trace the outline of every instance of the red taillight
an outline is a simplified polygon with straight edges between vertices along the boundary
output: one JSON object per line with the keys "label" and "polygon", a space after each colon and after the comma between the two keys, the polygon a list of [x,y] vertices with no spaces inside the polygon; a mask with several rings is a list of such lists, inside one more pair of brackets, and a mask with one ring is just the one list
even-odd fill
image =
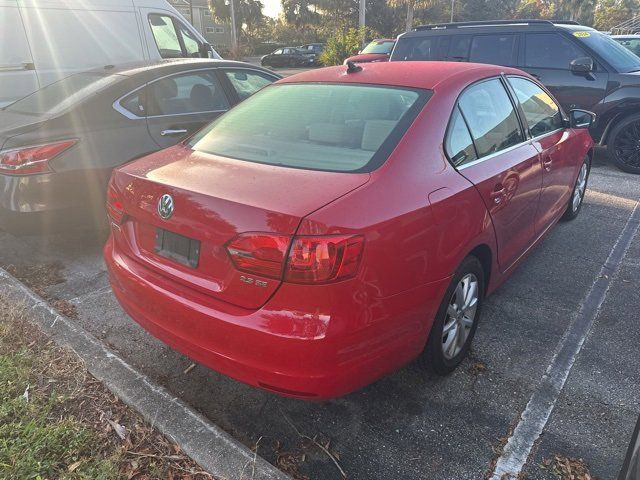
{"label": "red taillight", "polygon": [[337,235],[335,236],[302,236],[294,238],[290,251],[284,277],[285,281],[308,284],[317,283],[324,283],[339,280],[356,275],[359,265],[364,243],[363,237],[358,235]]}
{"label": "red taillight", "polygon": [[50,172],[49,161],[75,144],[78,140],[69,140],[43,145],[17,148],[0,152],[0,173],[14,175],[24,175]]}
{"label": "red taillight", "polygon": [[357,272],[359,265],[364,243],[363,237],[358,235],[300,236],[293,238],[290,249],[291,236],[265,233],[244,233],[233,239],[226,247],[233,263],[238,270],[272,278],[283,279],[288,282],[309,284],[330,282],[354,276]]}
{"label": "red taillight", "polygon": [[109,217],[113,222],[117,224],[121,224],[124,216],[124,205],[121,197],[119,193],[113,184],[113,179],[109,183],[107,191],[107,200],[106,205],[107,213]]}
{"label": "red taillight", "polygon": [[283,266],[286,254],[290,241],[290,237],[285,235],[277,235],[262,233],[245,233],[238,236],[229,243],[226,247],[235,266],[239,270],[244,272],[251,273],[273,278],[281,278]]}

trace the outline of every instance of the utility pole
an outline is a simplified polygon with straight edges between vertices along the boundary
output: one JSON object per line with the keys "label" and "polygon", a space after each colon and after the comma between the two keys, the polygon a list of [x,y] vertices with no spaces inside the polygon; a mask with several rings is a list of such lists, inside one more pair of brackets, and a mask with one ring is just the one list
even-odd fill
{"label": "utility pole", "polygon": [[229,0],[230,4],[231,23],[232,41],[232,53],[234,56],[238,55],[238,44],[237,39],[236,20],[235,13],[234,0]]}
{"label": "utility pole", "polygon": [[454,19],[454,4],[455,0],[451,0],[451,9],[450,22],[453,23]]}
{"label": "utility pole", "polygon": [[194,16],[193,4],[193,0],[188,0],[189,2],[190,19],[190,23],[195,27]]}
{"label": "utility pole", "polygon": [[363,48],[365,45],[365,41],[366,41],[364,29],[366,26],[366,0],[360,0],[359,7],[359,28],[362,33],[362,38],[361,42]]}

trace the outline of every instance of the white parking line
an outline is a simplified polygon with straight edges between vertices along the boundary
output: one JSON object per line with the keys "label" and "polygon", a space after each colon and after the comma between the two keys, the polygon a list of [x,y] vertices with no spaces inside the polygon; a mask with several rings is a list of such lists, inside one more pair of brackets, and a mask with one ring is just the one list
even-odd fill
{"label": "white parking line", "polygon": [[553,410],[558,397],[564,386],[575,361],[607,295],[611,282],[618,272],[622,262],[640,226],[640,202],[636,201],[632,212],[606,261],[592,285],[578,313],[565,333],[550,364],[530,399],[503,451],[497,462],[491,480],[517,479],[525,465],[535,443],[542,433]]}

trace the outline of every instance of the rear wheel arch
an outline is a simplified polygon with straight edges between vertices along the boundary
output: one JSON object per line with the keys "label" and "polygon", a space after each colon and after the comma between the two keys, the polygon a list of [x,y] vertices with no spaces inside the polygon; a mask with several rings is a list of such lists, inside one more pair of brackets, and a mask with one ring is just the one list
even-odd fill
{"label": "rear wheel arch", "polygon": [[492,251],[490,247],[486,244],[480,244],[471,250],[465,257],[472,256],[478,259],[483,269],[485,290],[485,297],[488,287],[491,277],[493,257]]}
{"label": "rear wheel arch", "polygon": [[627,105],[620,111],[616,113],[613,117],[608,120],[606,125],[598,142],[599,145],[606,146],[611,138],[611,134],[619,123],[623,121],[627,118],[637,113],[640,107],[640,103],[634,103]]}

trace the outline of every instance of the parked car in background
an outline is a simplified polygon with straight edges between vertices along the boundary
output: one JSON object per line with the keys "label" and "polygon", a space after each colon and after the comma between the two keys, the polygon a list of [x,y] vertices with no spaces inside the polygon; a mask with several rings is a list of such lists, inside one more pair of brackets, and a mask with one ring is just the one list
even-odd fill
{"label": "parked car in background", "polygon": [[156,62],[164,58],[189,57],[221,58],[198,32],[165,0],[27,0],[1,0],[0,8],[0,108],[70,74],[94,68],[133,62]]}
{"label": "parked car in background", "polygon": [[16,232],[47,231],[70,225],[98,225],[106,221],[104,213],[104,193],[112,168],[138,157],[175,144],[257,90],[279,78],[267,70],[244,63],[202,59],[165,61],[153,66],[140,65],[77,73],[41,89],[0,111],[0,228]]}
{"label": "parked car in background", "polygon": [[636,425],[628,450],[623,466],[617,480],[640,480],[640,418]]}
{"label": "parked car in background", "polygon": [[345,65],[349,61],[359,63],[373,62],[388,61],[396,40],[391,39],[376,39],[371,42],[362,50],[356,55],[349,57],[343,61]]}
{"label": "parked car in background", "polygon": [[597,114],[597,119],[590,132],[599,145],[606,145],[609,159],[621,169],[633,173],[640,173],[640,114],[638,110],[640,103],[640,58],[607,35],[574,22],[554,22],[543,20],[509,20],[489,22],[475,22],[419,26],[413,31],[400,35],[391,57],[391,61],[421,60],[443,60],[476,62],[518,67],[539,79],[556,97],[565,109],[581,108],[591,110]]}
{"label": "parked car in background", "polygon": [[611,37],[616,41],[632,52],[636,55],[640,55],[640,35],[636,34],[632,35],[612,35]]}
{"label": "parked car in background", "polygon": [[312,43],[310,44],[302,45],[296,48],[306,53],[310,53],[318,55],[320,55],[324,49],[325,45],[326,44],[320,43]]}
{"label": "parked car in background", "polygon": [[310,54],[295,47],[284,47],[276,50],[269,54],[265,55],[261,58],[261,66],[278,67],[295,67],[316,66],[316,55],[312,53]]}
{"label": "parked car in background", "polygon": [[593,142],[587,130],[594,115],[576,109],[567,115],[540,83],[519,70],[497,66],[446,62],[382,63],[348,68],[341,66],[309,71],[280,80],[240,104],[184,143],[149,155],[114,170],[107,197],[112,231],[103,251],[113,291],[125,310],[153,335],[205,365],[254,386],[283,395],[306,399],[322,399],[343,395],[369,383],[417,358],[441,375],[452,371],[465,358],[478,323],[483,300],[507,278],[529,251],[560,218],[573,219],[579,214],[588,179]]}

